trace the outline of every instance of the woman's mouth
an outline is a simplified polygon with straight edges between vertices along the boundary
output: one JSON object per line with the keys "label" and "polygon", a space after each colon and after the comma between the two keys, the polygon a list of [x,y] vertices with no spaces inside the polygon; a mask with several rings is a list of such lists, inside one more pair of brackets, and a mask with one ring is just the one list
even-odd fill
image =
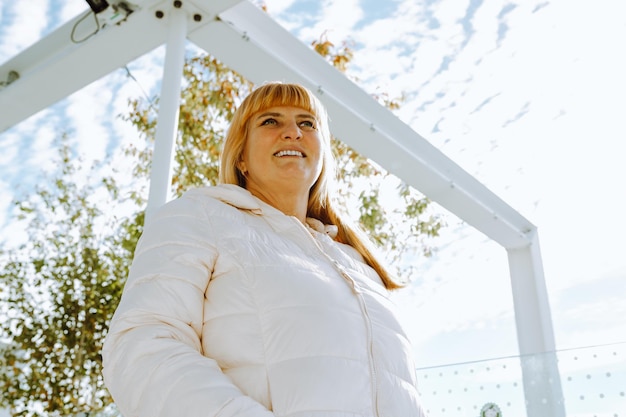
{"label": "woman's mouth", "polygon": [[277,157],[292,156],[301,157],[305,157],[305,156],[302,152],[295,150],[282,150],[278,152],[273,155]]}

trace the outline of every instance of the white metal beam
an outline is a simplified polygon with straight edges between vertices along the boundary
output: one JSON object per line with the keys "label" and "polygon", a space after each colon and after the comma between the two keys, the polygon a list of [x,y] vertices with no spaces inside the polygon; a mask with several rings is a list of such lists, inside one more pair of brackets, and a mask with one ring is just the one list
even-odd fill
{"label": "white metal beam", "polygon": [[181,95],[182,78],[185,54],[185,44],[187,29],[187,12],[179,8],[172,8],[166,16],[168,29],[168,37],[166,47],[166,54],[162,81],[154,148],[152,161],[149,193],[145,216],[147,220],[154,210],[166,203],[171,197],[172,169],[175,145],[177,136]]}
{"label": "white metal beam", "polygon": [[[41,110],[48,107],[116,69],[122,67],[138,57],[165,43],[168,31],[166,24],[167,16],[161,19],[156,17],[156,11],[161,10],[167,13],[173,6],[173,0],[132,0],[137,9],[126,20],[102,28],[95,36],[87,37],[97,29],[93,16],[85,16],[86,12],[69,21],[44,38],[0,66],[0,80],[7,80],[11,72],[18,74],[19,78],[4,88],[0,88],[0,133],[17,124]],[[201,1],[201,8],[189,0],[185,0],[184,4],[190,20],[189,28],[199,27],[212,21],[217,14],[243,0]],[[197,21],[193,19],[193,14],[198,14],[202,20]]]}
{"label": "white metal beam", "polygon": [[525,248],[508,249],[508,256],[520,356],[527,412],[527,416],[540,416],[565,417],[564,399],[561,385],[550,309],[544,277],[538,234],[533,232],[531,244]]}
{"label": "white metal beam", "polygon": [[[202,19],[189,25],[188,38],[255,83],[278,79],[297,81],[317,91],[333,116],[332,128],[335,135],[477,229],[507,248],[524,247],[530,243],[529,236],[536,227],[372,98],[272,20],[269,16],[247,1],[224,0],[219,2],[209,1],[184,2],[189,14],[198,12]],[[96,36],[80,44],[71,43],[71,31],[79,21],[78,17],[0,67],[0,78],[12,70],[20,74],[20,78],[0,91],[0,132],[165,42],[168,31],[163,21],[154,17],[157,9],[171,10],[171,1],[142,1],[140,9],[129,16],[122,24],[108,27]],[[218,12],[221,20],[213,20]]]}
{"label": "white metal beam", "polygon": [[91,20],[84,20],[80,23],[80,16],[64,25],[48,36],[5,63],[0,68],[0,77],[4,77],[10,71],[16,71],[20,78],[0,91],[0,132],[18,123],[39,111],[48,107],[114,70],[125,65],[142,54],[164,43],[166,34],[161,30],[154,30],[161,26],[154,17],[146,13],[134,13],[129,16],[127,21],[117,26],[112,26],[82,43],[72,43],[72,30],[77,24],[84,29],[78,34],[74,33],[76,39],[81,39],[87,35],[85,30],[87,22],[93,24],[88,30],[95,31],[95,23]]}

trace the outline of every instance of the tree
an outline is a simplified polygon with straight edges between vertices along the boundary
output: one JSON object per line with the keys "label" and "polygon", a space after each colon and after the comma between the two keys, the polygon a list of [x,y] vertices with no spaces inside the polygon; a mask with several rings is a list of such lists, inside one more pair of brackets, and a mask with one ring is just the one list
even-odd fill
{"label": "tree", "polygon": [[0,251],[0,308],[7,319],[0,322],[0,339],[7,342],[2,348],[0,359],[0,407],[8,407],[15,416],[65,416],[81,412],[92,413],[105,410],[111,401],[102,381],[100,351],[108,323],[118,302],[134,245],[125,234],[117,233],[116,219],[104,217],[101,209],[103,201],[97,201],[94,197],[109,199],[108,204],[119,198],[115,184],[108,180],[98,189],[111,191],[103,196],[92,186],[75,184],[80,162],[73,160],[69,146],[64,141],[59,151],[60,173],[45,187],[39,187],[34,195],[17,203],[18,219],[27,223],[28,241],[16,249]]}

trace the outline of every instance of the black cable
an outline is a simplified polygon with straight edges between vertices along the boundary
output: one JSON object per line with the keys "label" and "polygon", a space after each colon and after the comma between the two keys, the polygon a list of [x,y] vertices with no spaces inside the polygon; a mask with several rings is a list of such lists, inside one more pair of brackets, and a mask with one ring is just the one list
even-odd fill
{"label": "black cable", "polygon": [[[88,11],[85,15],[80,18],[73,27],[71,33],[70,38],[73,43],[81,43],[87,40],[96,34],[100,31],[100,24],[96,13],[91,12],[93,11]],[[84,21],[90,14],[93,14],[96,25],[96,30],[83,39],[77,40],[75,38],[75,32],[78,25]]]}
{"label": "black cable", "polygon": [[156,115],[158,115],[158,113],[156,109],[155,109],[153,105],[153,101],[148,95],[139,82],[134,76],[131,72],[127,65],[123,67],[126,70],[127,76],[134,80],[143,94],[148,103],[149,107],[150,110]]}

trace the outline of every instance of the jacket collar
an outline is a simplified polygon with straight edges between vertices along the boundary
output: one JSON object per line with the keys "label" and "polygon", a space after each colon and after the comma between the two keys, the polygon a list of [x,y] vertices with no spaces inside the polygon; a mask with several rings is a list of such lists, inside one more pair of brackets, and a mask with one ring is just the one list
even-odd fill
{"label": "jacket collar", "polygon": [[259,215],[263,214],[263,206],[269,206],[254,196],[247,190],[239,186],[232,184],[220,184],[216,186],[208,187],[203,188],[203,193],[224,203],[242,210],[247,210]]}
{"label": "jacket collar", "polygon": [[[239,186],[232,184],[221,184],[213,187],[205,187],[203,190],[204,194],[241,210],[246,210],[257,215],[265,215],[271,219],[278,220],[277,217],[281,218],[286,215],[272,206],[262,201],[253,195],[247,190]],[[306,218],[307,226],[320,233],[328,234],[333,240],[337,235],[337,226],[333,225],[326,225],[314,218]]]}

